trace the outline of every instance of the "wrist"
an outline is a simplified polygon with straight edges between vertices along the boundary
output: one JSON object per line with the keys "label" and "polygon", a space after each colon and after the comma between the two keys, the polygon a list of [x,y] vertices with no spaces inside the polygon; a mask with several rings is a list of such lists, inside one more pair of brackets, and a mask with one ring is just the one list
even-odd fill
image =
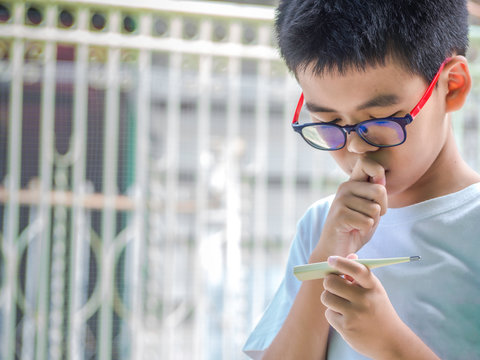
{"label": "wrist", "polygon": [[352,246],[349,246],[345,241],[339,240],[332,242],[331,240],[334,236],[322,235],[319,240],[316,246],[312,252],[309,259],[310,263],[326,261],[328,257],[333,255],[346,257],[348,255],[357,251],[359,251]]}
{"label": "wrist", "polygon": [[310,255],[308,262],[313,263],[327,261],[328,257],[334,254],[331,252],[323,246],[320,246],[320,242],[319,242]]}

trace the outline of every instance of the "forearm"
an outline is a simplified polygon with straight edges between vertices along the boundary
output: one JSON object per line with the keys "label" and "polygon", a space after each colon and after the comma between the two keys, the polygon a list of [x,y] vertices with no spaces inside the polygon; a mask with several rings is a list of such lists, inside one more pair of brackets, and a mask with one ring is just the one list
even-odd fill
{"label": "forearm", "polygon": [[407,359],[428,360],[439,360],[439,358],[411,329],[406,325],[403,322],[402,329],[396,333],[393,343],[391,348],[386,350],[384,355],[375,358],[379,360],[388,359],[396,359],[400,360],[402,359],[409,360]]}
{"label": "forearm", "polygon": [[[324,359],[326,352],[329,326],[324,314],[326,309],[319,299],[324,289],[323,284],[323,280],[304,281],[301,286],[290,311],[281,329],[264,355],[263,359],[286,359]],[[325,256],[312,256],[309,262],[315,262],[325,260]]]}
{"label": "forearm", "polygon": [[305,281],[301,286],[294,303],[281,329],[265,353],[263,359],[320,359],[325,356],[328,333],[329,326],[324,316],[325,308],[320,301],[320,296],[323,290],[323,280]]}

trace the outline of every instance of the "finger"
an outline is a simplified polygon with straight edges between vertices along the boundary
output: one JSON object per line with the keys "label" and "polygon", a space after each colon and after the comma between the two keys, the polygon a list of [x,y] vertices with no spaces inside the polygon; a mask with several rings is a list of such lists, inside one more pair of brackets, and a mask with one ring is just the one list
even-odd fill
{"label": "finger", "polygon": [[358,285],[364,288],[370,288],[374,286],[374,280],[371,273],[370,269],[366,266],[357,262],[344,258],[337,256],[330,256],[328,259],[328,264],[343,274],[348,275],[354,279]]}
{"label": "finger", "polygon": [[338,313],[343,314],[350,308],[351,308],[351,302],[339,296],[328,291],[324,291],[321,295],[321,300],[322,304],[326,306],[328,308]]}
{"label": "finger", "polygon": [[375,225],[375,219],[374,219],[359,212],[348,208],[343,209],[341,214],[342,222],[338,227],[338,229],[344,232],[349,232],[353,230],[367,231],[371,231]]}
{"label": "finger", "polygon": [[344,277],[334,274],[330,274],[325,277],[323,283],[325,291],[348,301],[348,302],[352,302],[358,295],[359,291],[363,291],[365,290],[352,282],[352,280],[347,279],[348,274]]}
{"label": "finger", "polygon": [[373,184],[364,182],[355,182],[351,189],[346,189],[349,190],[354,194],[362,198],[370,200],[386,206],[386,202],[387,194],[385,186],[377,184]]}
{"label": "finger", "polygon": [[[382,205],[381,205],[375,201],[368,200],[351,195],[346,199],[345,203],[348,208],[352,210],[356,211],[374,219],[378,219],[382,213]],[[382,199],[379,201],[383,202]]]}
{"label": "finger", "polygon": [[325,311],[325,317],[330,325],[335,329],[338,331],[342,328],[343,321],[344,317],[343,315],[329,308]]}
{"label": "finger", "polygon": [[375,184],[386,185],[385,170],[381,165],[376,162],[372,160],[367,158],[361,157],[357,161],[351,173],[350,180],[357,181],[361,181],[370,182]]}
{"label": "finger", "polygon": [[381,209],[381,216],[387,211],[388,203],[387,196],[387,192],[385,186],[381,185],[364,182],[356,182],[346,182],[341,184],[337,192],[337,198],[344,198],[343,202],[348,203],[351,199],[352,195],[361,199],[371,201],[376,203],[380,205]]}

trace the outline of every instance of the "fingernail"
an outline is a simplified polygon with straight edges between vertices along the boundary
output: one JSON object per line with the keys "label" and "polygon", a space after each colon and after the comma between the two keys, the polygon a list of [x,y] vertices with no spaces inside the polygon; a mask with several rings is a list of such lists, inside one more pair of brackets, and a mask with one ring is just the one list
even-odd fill
{"label": "fingernail", "polygon": [[379,184],[385,186],[386,184],[386,180],[384,176],[380,177],[376,176],[372,178],[371,182],[375,184]]}
{"label": "fingernail", "polygon": [[329,256],[327,260],[329,265],[333,265],[332,266],[337,264],[338,256]]}

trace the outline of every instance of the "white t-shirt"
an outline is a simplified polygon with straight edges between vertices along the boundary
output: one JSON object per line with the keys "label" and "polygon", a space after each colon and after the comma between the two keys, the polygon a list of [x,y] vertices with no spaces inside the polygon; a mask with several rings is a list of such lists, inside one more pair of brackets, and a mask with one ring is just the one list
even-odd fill
{"label": "white t-shirt", "polygon": [[[357,253],[360,258],[398,257],[420,255],[421,261],[384,267],[372,270],[384,286],[393,305],[402,320],[442,359],[480,359],[480,182],[454,193],[403,208],[389,209],[382,218],[372,239]],[[244,346],[244,353],[257,360],[269,345],[281,327],[290,309],[301,283],[293,276],[293,266],[306,263],[318,240],[333,197],[333,195],[312,205],[297,225],[297,231],[290,250],[285,276],[273,299]],[[348,345],[338,333],[332,330],[328,347],[328,359],[366,359]]]}

